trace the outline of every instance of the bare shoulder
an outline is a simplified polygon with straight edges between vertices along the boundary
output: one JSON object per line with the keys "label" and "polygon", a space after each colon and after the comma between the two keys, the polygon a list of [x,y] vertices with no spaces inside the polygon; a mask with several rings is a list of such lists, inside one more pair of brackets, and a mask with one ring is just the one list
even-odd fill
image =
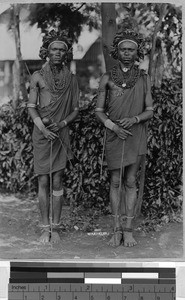
{"label": "bare shoulder", "polygon": [[32,75],[31,77],[32,81],[37,82],[39,82],[41,77],[40,71],[38,70],[39,71],[35,71]]}

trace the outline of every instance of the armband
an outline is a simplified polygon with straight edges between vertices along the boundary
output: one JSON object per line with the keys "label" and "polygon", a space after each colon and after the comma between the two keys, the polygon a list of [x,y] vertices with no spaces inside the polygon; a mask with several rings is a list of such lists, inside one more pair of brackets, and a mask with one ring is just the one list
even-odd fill
{"label": "armband", "polygon": [[104,108],[95,108],[95,112],[104,112]]}
{"label": "armband", "polygon": [[117,124],[113,123],[110,119],[107,119],[104,123],[105,127],[111,130],[113,130],[113,127]]}
{"label": "armband", "polygon": [[43,127],[44,129],[45,127],[40,117],[35,117],[37,118],[33,118],[35,119],[33,120],[35,125],[40,129],[38,130],[42,131]]}
{"label": "armband", "polygon": [[146,107],[145,110],[148,111],[153,111],[155,109],[152,107]]}
{"label": "armband", "polygon": [[63,196],[64,192],[64,190],[62,189],[58,191],[54,190],[53,191],[53,196],[60,197],[58,196]]}
{"label": "armband", "polygon": [[27,106],[27,108],[36,108],[37,105],[33,103],[28,103]]}

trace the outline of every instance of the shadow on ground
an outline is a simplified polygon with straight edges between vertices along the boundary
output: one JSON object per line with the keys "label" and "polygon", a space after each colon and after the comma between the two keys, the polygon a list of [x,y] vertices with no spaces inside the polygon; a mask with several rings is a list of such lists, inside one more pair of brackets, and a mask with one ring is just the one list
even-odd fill
{"label": "shadow on ground", "polygon": [[[157,258],[163,260],[168,259],[181,259],[183,254],[183,226],[182,222],[177,223],[169,223],[162,227],[160,231],[146,233],[142,231],[135,231],[134,236],[138,242],[137,246],[130,248],[120,246],[115,248],[108,245],[112,232],[112,223],[111,216],[106,216],[100,217],[97,221],[96,227],[105,235],[100,235],[97,230],[96,235],[90,235],[86,232],[78,230],[66,231],[60,231],[61,242],[55,245],[47,244],[43,245],[38,240],[40,232],[38,227],[39,217],[37,200],[33,199],[20,199],[12,195],[0,195],[0,259],[7,259],[11,260],[16,259],[93,259],[143,259],[148,260]],[[68,207],[64,207],[62,214],[63,218],[69,218]],[[142,219],[136,219],[136,227],[141,223]]]}

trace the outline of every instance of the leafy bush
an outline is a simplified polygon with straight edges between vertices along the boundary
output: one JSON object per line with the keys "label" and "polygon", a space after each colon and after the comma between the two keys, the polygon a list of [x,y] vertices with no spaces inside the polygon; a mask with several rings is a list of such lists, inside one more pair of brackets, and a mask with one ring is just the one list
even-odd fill
{"label": "leafy bush", "polygon": [[22,190],[34,188],[33,186],[37,182],[33,180],[35,177],[33,173],[33,166],[32,145],[31,138],[33,123],[31,119],[28,115],[25,103],[22,103],[18,110],[15,112],[12,107],[11,102],[8,104],[6,104],[0,107],[0,133],[1,137],[0,144],[0,184],[1,190],[7,190],[15,192],[18,190]]}
{"label": "leafy bush", "polygon": [[[174,82],[165,80],[160,88],[153,88],[152,92],[154,100],[154,117],[149,124],[148,150],[146,172],[145,186],[142,210],[143,215],[156,216],[160,218],[170,214],[173,215],[181,209],[182,205],[181,184],[182,186],[182,90],[179,82]],[[106,212],[109,204],[109,183],[110,179],[106,164],[103,165],[103,174],[100,180],[100,174],[101,160],[104,130],[103,126],[97,120],[94,113],[95,98],[85,110],[81,110],[79,118],[75,123],[71,125],[71,136],[72,150],[74,154],[74,158],[72,162],[73,166],[69,164],[65,173],[64,183],[66,187],[66,199],[70,204],[74,215],[81,208],[88,209],[93,208],[100,211]],[[33,161],[31,135],[33,125],[23,102],[20,109],[15,112],[12,110],[11,105],[5,105],[0,108],[0,131],[2,137],[0,143],[0,188],[11,191],[30,191],[37,190],[37,181],[33,172]]]}
{"label": "leafy bush", "polygon": [[149,125],[148,146],[148,150],[146,174],[146,178],[145,191],[143,205],[143,211],[145,214],[148,210],[151,215],[157,215],[161,217],[167,214],[171,214],[181,208],[182,204],[182,126],[182,90],[181,81],[177,82],[170,80],[165,80],[160,88],[153,88],[152,92],[154,101],[154,116]]}
{"label": "leafy bush", "polygon": [[72,140],[72,151],[75,153],[74,166],[70,167],[66,174],[66,184],[68,188],[67,192],[68,198],[73,205],[83,205],[85,209],[93,207],[102,209],[106,208],[109,201],[109,187],[108,172],[105,162],[103,168],[103,172],[100,179],[100,173],[102,158],[103,141],[104,133],[104,129],[103,125],[99,122],[97,120],[94,113],[95,103],[95,99],[93,101],[86,110],[82,110],[80,113],[79,121],[74,123],[71,128],[72,128],[71,134]]}

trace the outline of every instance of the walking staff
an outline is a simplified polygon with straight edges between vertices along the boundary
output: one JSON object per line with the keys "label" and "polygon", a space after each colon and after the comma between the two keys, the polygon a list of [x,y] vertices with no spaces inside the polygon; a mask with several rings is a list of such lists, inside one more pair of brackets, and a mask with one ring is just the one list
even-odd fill
{"label": "walking staff", "polygon": [[30,115],[34,123],[33,136],[34,171],[38,176],[38,196],[42,222],[41,226],[42,230],[40,241],[44,243],[51,242],[58,242],[60,238],[57,228],[59,228],[62,208],[63,191],[63,177],[67,162],[72,158],[72,152],[70,148],[69,129],[68,125],[75,120],[78,114],[79,106],[79,90],[76,76],[70,72],[68,65],[72,59],[72,41],[69,37],[66,31],[58,32],[53,30],[43,36],[43,44],[40,50],[40,57],[46,61],[40,70],[34,72],[31,78],[29,101],[27,106]]}
{"label": "walking staff", "polygon": [[[119,246],[123,241],[123,245],[129,247],[136,245],[137,243],[133,236],[133,222],[137,197],[136,192],[136,176],[139,168],[142,155],[146,154],[147,150],[147,130],[146,121],[153,117],[153,102],[151,94],[150,79],[146,72],[138,67],[138,60],[143,57],[142,49],[144,40],[141,35],[135,30],[131,23],[126,21],[121,28],[116,34],[113,41],[113,48],[111,52],[112,57],[117,60],[117,64],[103,75],[100,81],[96,109],[95,109],[97,117],[105,126],[107,131],[105,145],[105,154],[109,171],[111,175],[110,192],[110,199],[114,224],[114,232],[109,244],[113,246]],[[125,207],[125,213],[126,223],[124,229],[121,223],[121,207]]]}

